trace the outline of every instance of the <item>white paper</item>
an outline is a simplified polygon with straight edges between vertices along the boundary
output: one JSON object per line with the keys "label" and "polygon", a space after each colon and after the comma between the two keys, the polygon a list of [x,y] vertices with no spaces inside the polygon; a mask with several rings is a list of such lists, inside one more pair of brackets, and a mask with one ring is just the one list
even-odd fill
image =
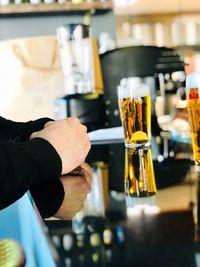
{"label": "white paper", "polygon": [[89,131],[89,135],[90,141],[104,141],[108,140],[112,141],[117,140],[124,140],[124,134],[122,126],[118,126],[120,127],[114,127],[106,129],[101,129],[90,132]]}

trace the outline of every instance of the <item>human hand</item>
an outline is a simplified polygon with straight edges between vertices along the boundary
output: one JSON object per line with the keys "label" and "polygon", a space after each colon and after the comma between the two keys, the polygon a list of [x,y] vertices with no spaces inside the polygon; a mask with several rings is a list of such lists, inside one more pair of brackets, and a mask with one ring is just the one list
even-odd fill
{"label": "human hand", "polygon": [[76,213],[82,209],[88,193],[91,191],[92,175],[92,169],[87,163],[83,163],[83,164],[68,174],[60,177],[60,179],[63,185],[65,193],[65,196],[62,205],[54,216],[62,220],[70,220],[74,217]]}
{"label": "human hand", "polygon": [[42,130],[37,132],[32,133],[31,138],[37,138],[37,137],[45,139],[53,146],[59,155],[61,159],[62,163],[62,174],[68,173],[73,170],[78,166],[79,166],[84,162],[87,155],[91,147],[91,146],[87,132],[87,128],[80,123],[79,119],[75,118],[76,117],[72,117],[66,119],[55,121],[48,122]]}

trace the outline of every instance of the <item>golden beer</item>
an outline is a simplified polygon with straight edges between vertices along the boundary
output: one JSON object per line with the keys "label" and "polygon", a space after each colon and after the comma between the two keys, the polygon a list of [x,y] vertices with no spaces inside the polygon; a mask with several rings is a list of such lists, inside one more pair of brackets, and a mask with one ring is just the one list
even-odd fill
{"label": "golden beer", "polygon": [[125,193],[131,197],[146,197],[155,195],[156,191],[156,186],[154,174],[153,164],[151,154],[151,150],[149,149],[138,149],[136,150],[131,148],[127,148],[125,152]]}
{"label": "golden beer", "polygon": [[196,164],[200,166],[200,72],[194,72],[186,76],[187,99],[187,105],[189,116],[189,120],[190,128],[192,143],[194,158]]}
{"label": "golden beer", "polygon": [[191,133],[192,143],[193,149],[194,159],[197,164],[200,164],[200,106],[199,89],[197,88],[191,88],[190,90],[189,88],[188,95],[187,104],[189,116],[190,129]]}
{"label": "golden beer", "polygon": [[119,104],[121,119],[123,126],[125,138],[125,143],[127,147],[131,147],[136,146],[143,143],[149,143],[150,141],[151,129],[151,101],[150,96],[143,96],[139,97],[131,97],[120,99],[119,100]]}

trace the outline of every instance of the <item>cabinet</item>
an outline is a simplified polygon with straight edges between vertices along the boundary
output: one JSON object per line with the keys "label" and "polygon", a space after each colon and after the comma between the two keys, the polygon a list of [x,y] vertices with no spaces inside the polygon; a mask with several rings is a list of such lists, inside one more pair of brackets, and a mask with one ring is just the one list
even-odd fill
{"label": "cabinet", "polygon": [[138,1],[132,1],[133,3],[125,5],[115,5],[114,11],[117,16],[128,15],[141,15],[160,14],[172,14],[195,13],[199,13],[200,11],[200,1],[196,0],[168,0],[164,1],[152,0],[140,0]]}
{"label": "cabinet", "polygon": [[168,0],[164,1],[150,0],[139,0],[141,1],[136,1],[129,5],[125,6],[114,6],[114,13],[116,17],[117,27],[117,37],[119,45],[130,44],[156,45],[161,46],[196,46],[200,45],[200,1],[196,0]]}

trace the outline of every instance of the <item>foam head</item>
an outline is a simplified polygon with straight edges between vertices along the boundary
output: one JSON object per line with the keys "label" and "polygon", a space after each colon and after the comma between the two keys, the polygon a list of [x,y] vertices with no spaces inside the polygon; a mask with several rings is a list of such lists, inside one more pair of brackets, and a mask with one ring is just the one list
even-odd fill
{"label": "foam head", "polygon": [[147,84],[143,83],[142,84],[141,78],[137,77],[130,77],[128,78],[123,78],[120,82],[120,84],[118,92],[119,98],[130,98],[128,97],[134,98],[141,97],[150,96],[150,90]]}
{"label": "foam head", "polygon": [[200,88],[200,72],[194,72],[186,76],[186,88],[189,89],[196,88]]}

